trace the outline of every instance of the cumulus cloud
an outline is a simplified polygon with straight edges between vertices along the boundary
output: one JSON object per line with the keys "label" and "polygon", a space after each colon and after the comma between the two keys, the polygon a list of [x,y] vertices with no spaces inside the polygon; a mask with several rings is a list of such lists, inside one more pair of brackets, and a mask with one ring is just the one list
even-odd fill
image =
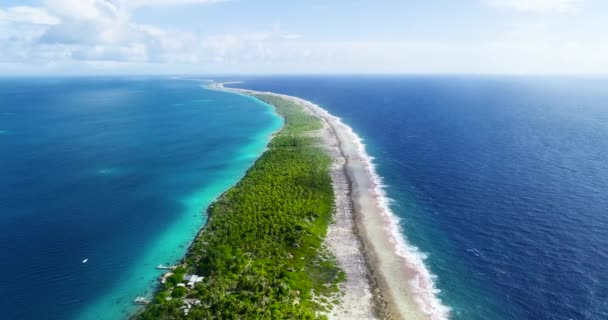
{"label": "cumulus cloud", "polygon": [[509,9],[526,12],[569,12],[574,11],[578,8],[579,0],[482,0],[482,3],[493,7]]}
{"label": "cumulus cloud", "polygon": [[231,0],[132,0],[127,2],[127,5],[134,8],[136,7],[155,6],[181,5],[198,4],[211,4],[230,1]]}
{"label": "cumulus cloud", "polygon": [[[192,61],[191,54],[184,54],[187,41],[196,46],[197,41],[192,39],[192,35],[187,32],[161,30],[155,27],[134,23],[131,18],[132,5],[127,5],[127,1],[91,0],[44,0],[42,7],[13,7],[0,11],[0,61],[6,61],[30,64],[46,64],[64,61],[123,62],[151,62]],[[217,0],[187,1],[183,0],[179,3],[210,3]],[[170,1],[149,1],[154,5],[161,5]],[[128,1],[132,4],[137,2]]]}
{"label": "cumulus cloud", "polygon": [[[608,68],[608,46],[597,39],[580,37],[582,33],[562,34],[550,38],[550,27],[539,24],[516,24],[493,38],[472,43],[429,41],[410,41],[406,39],[378,41],[371,39],[344,41],[334,39],[318,40],[285,30],[277,23],[258,30],[228,30],[219,34],[208,34],[200,31],[166,28],[135,23],[131,15],[141,6],[161,6],[173,4],[214,4],[222,0],[43,0],[41,7],[22,6],[0,9],[0,63],[21,64],[33,70],[65,64],[75,71],[85,67],[126,70],[131,66],[140,66],[134,70],[156,70],[162,72],[228,72],[232,73],[281,72],[419,73],[489,73],[606,72]],[[530,12],[563,12],[576,9],[578,2],[571,0],[480,0],[491,6]]]}
{"label": "cumulus cloud", "polygon": [[44,0],[43,2],[45,8],[54,14],[79,20],[102,20],[115,19],[122,15],[124,19],[126,12],[121,10],[122,2],[105,0]]}
{"label": "cumulus cloud", "polygon": [[[44,64],[71,61],[91,62],[104,65],[110,62],[117,63],[163,63],[167,64],[192,63],[196,64],[221,62],[233,65],[253,61],[269,61],[277,56],[277,49],[281,43],[302,38],[300,34],[283,32],[279,24],[272,25],[268,31],[256,32],[229,32],[217,35],[206,35],[184,30],[162,28],[135,23],[131,18],[133,11],[142,6],[157,6],[181,4],[213,4],[224,0],[64,0],[44,0],[44,7],[30,7],[26,10],[15,7],[0,12],[0,21],[8,21],[0,27],[0,61],[9,61],[30,64]],[[17,28],[16,21],[24,22]]]}
{"label": "cumulus cloud", "polygon": [[44,25],[53,25],[61,23],[60,19],[50,14],[43,8],[32,7],[26,6],[17,6],[7,9],[9,10],[0,10],[0,22],[21,23]]}

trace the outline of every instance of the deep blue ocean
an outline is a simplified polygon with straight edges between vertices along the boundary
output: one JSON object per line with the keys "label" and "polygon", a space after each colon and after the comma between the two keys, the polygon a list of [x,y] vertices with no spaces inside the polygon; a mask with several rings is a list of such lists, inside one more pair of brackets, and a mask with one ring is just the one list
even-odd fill
{"label": "deep blue ocean", "polygon": [[406,77],[354,76],[324,77],[290,77],[230,78],[246,82],[235,86],[294,95],[317,103],[345,121],[363,138],[387,186],[387,193],[393,199],[392,208],[402,220],[403,232],[409,242],[428,254],[427,265],[436,276],[441,300],[452,309],[453,319],[464,320],[566,320],[573,319],[602,320],[608,318],[608,79],[593,78],[412,76]]}
{"label": "deep blue ocean", "polygon": [[270,136],[282,123],[269,106],[249,97],[202,89],[200,81],[165,78],[88,78],[0,79],[0,271],[0,318],[13,320],[124,319],[136,309],[133,300],[138,296],[151,297],[162,271],[154,269],[157,265],[175,263],[183,256],[189,243],[205,222],[204,212],[209,203],[238,180],[264,150]]}

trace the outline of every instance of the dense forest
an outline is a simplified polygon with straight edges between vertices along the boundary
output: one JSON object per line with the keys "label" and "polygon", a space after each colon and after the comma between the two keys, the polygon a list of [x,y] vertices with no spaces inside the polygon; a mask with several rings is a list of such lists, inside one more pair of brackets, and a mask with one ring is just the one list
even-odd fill
{"label": "dense forest", "polygon": [[[270,95],[257,95],[258,98],[272,105],[285,120],[284,126],[271,141],[267,150],[248,171],[242,180],[219,198],[208,209],[209,218],[205,228],[193,243],[183,265],[174,271],[160,289],[155,299],[138,315],[138,319],[323,319],[323,312],[331,308],[333,298],[338,291],[338,283],[346,277],[322,244],[334,209],[334,196],[329,173],[331,158],[322,150],[317,139],[309,133],[322,127],[320,120],[304,111],[303,107],[288,100]],[[190,288],[183,285],[185,273],[204,276],[204,280]]]}

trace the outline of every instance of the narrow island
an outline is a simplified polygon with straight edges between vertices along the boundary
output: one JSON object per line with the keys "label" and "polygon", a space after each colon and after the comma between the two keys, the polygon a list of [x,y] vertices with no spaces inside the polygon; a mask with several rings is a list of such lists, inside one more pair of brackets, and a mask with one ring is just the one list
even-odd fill
{"label": "narrow island", "polygon": [[211,88],[252,96],[271,105],[284,120],[284,125],[273,137],[266,150],[239,182],[216,200],[208,209],[208,221],[194,241],[182,263],[163,276],[161,286],[153,300],[138,300],[145,306],[133,319],[447,319],[450,311],[437,300],[431,275],[424,266],[420,255],[408,255],[409,248],[399,236],[397,221],[389,210],[379,179],[361,141],[349,127],[320,107],[299,98],[266,92],[227,88],[220,84],[212,84]]}

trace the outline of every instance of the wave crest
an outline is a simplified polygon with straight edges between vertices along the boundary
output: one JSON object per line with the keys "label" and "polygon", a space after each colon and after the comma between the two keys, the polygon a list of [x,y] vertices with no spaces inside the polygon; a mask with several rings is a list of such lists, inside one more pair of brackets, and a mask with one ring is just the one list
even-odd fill
{"label": "wave crest", "polygon": [[345,130],[357,147],[357,154],[365,165],[365,170],[371,182],[371,187],[368,191],[373,194],[373,198],[384,223],[384,227],[390,243],[394,246],[395,253],[400,257],[404,267],[413,275],[407,281],[414,296],[414,300],[421,312],[425,314],[429,320],[445,320],[450,318],[451,309],[442,303],[438,295],[441,291],[436,287],[435,282],[437,276],[431,273],[424,262],[428,255],[422,252],[416,247],[408,243],[404,235],[399,218],[391,211],[390,204],[393,200],[387,196],[382,178],[377,172],[373,157],[368,154],[362,138],[357,135],[351,127],[347,125],[338,117],[331,115],[328,111],[313,103],[296,97],[284,96],[284,97],[296,100],[311,107],[324,116],[331,119]]}

